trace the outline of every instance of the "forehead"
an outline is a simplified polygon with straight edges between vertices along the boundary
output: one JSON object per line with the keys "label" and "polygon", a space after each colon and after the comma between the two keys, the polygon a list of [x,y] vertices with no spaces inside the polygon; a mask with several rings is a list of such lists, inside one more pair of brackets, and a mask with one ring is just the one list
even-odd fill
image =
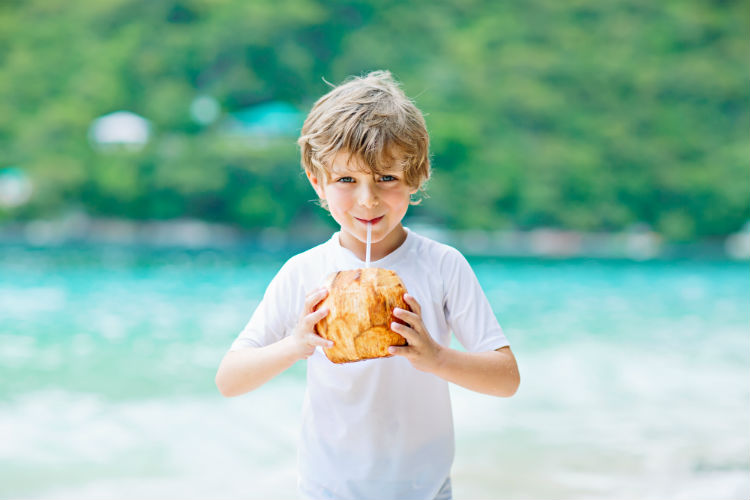
{"label": "forehead", "polygon": [[[343,150],[336,153],[330,164],[330,171],[333,173],[353,173],[357,172],[364,173],[373,173],[377,170],[370,167],[359,155],[352,155],[348,152]],[[382,168],[377,169],[378,173],[387,172],[403,172],[403,165],[395,158],[390,164],[386,165]]]}

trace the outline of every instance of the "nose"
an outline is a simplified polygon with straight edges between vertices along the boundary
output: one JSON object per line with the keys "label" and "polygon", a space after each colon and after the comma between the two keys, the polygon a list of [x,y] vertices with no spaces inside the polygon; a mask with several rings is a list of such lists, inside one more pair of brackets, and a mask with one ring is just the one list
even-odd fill
{"label": "nose", "polygon": [[376,192],[376,188],[368,183],[362,183],[358,195],[358,201],[361,206],[368,208],[372,208],[378,205],[379,203],[378,197]]}

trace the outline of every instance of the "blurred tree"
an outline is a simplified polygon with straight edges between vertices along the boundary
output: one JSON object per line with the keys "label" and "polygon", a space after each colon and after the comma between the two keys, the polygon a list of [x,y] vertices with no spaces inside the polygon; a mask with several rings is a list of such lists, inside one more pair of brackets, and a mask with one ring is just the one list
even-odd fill
{"label": "blurred tree", "polygon": [[[608,2],[536,0],[519,4],[482,1],[412,2],[284,0],[266,1],[217,0],[64,2],[57,0],[0,3],[0,166],[16,165],[31,174],[35,188],[32,202],[16,208],[0,208],[0,219],[25,219],[50,215],[73,205],[94,215],[145,218],[199,217],[253,228],[293,226],[327,218],[322,210],[309,211],[312,192],[300,174],[294,136],[250,137],[230,134],[224,119],[231,113],[270,101],[287,102],[304,112],[329,88],[323,79],[334,82],[375,69],[389,68],[425,113],[431,136],[434,176],[429,186],[430,199],[417,209],[420,217],[459,228],[487,228],[553,226],[593,231],[622,229],[644,222],[674,240],[724,235],[740,228],[750,217],[750,186],[747,182],[748,76],[746,45],[750,13],[746,2]],[[98,151],[87,142],[88,128],[95,117],[125,109],[147,118],[154,125],[151,141],[143,151]],[[197,123],[189,111],[197,96],[211,96],[221,107],[216,122]]]}

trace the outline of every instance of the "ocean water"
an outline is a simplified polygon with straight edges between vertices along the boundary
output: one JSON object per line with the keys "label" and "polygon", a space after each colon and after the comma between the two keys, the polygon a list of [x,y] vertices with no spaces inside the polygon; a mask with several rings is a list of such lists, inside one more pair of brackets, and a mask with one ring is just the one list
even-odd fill
{"label": "ocean water", "polygon": [[[304,385],[304,363],[300,363],[253,393],[234,399],[221,398],[212,382],[219,361],[258,303],[266,286],[286,257],[243,252],[155,250],[111,247],[50,249],[0,247],[0,498],[277,498],[296,498],[296,446]],[[750,335],[750,283],[747,262],[684,262],[570,261],[470,259],[518,359],[522,382],[517,395],[503,400],[452,387],[457,450],[453,471],[454,497],[484,499],[582,498],[737,499],[750,497]]]}

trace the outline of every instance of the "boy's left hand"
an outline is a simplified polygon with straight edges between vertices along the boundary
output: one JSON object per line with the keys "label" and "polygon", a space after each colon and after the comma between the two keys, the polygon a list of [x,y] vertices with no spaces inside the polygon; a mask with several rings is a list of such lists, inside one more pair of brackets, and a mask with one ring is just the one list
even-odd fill
{"label": "boy's left hand", "polygon": [[404,294],[404,299],[413,311],[395,308],[393,314],[399,319],[408,324],[406,325],[395,322],[391,322],[391,329],[404,337],[409,345],[403,346],[391,346],[388,350],[390,354],[404,356],[416,369],[427,372],[435,371],[442,346],[436,342],[426,329],[421,317],[421,307],[414,297],[408,294]]}

